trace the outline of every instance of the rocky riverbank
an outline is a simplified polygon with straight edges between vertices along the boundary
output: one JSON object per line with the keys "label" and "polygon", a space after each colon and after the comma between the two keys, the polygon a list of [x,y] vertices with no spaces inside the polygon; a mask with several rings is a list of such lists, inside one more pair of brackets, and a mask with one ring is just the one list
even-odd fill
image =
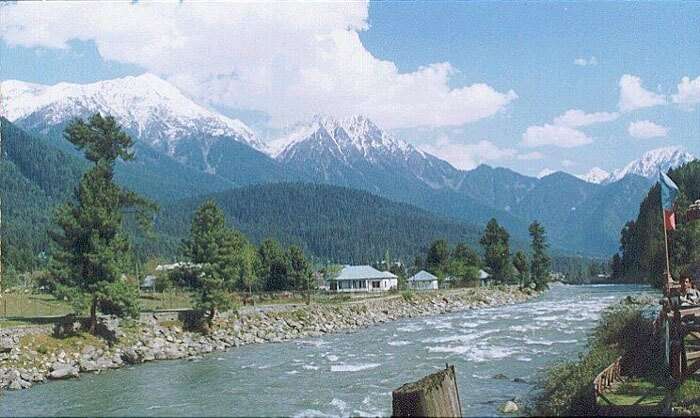
{"label": "rocky riverbank", "polygon": [[99,373],[105,370],[157,360],[182,359],[194,359],[211,352],[227,350],[241,345],[282,341],[337,332],[346,332],[398,319],[442,314],[486,307],[524,302],[537,294],[526,289],[522,291],[513,286],[487,289],[462,289],[439,292],[402,294],[337,304],[320,304],[289,306],[283,309],[267,310],[263,309],[240,313],[230,313],[217,319],[214,330],[207,335],[186,331],[178,322],[134,321],[123,321],[116,330],[117,341],[110,343],[86,334],[57,338],[40,331],[30,332],[26,330],[3,330],[0,335],[0,387],[12,390],[24,389],[48,380],[78,377],[82,373]]}

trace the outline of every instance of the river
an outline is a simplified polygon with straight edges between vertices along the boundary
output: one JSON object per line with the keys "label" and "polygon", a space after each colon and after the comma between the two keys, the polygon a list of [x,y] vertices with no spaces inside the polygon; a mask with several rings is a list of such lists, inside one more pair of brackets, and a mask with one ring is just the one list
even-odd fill
{"label": "river", "polygon": [[[555,285],[549,292],[530,302],[439,316],[402,320],[348,334],[337,334],[282,343],[246,346],[193,361],[163,361],[106,372],[99,375],[84,375],[79,379],[38,385],[31,389],[4,393],[0,399],[0,416],[19,415],[166,416],[279,415],[310,416],[388,415],[391,411],[391,390],[444,367],[445,363],[455,364],[464,415],[497,415],[496,408],[507,399],[527,397],[537,373],[554,361],[574,358],[584,349],[587,336],[605,307],[626,296],[649,292],[648,288],[625,285],[599,285],[577,286]],[[500,374],[508,378],[493,378]]]}

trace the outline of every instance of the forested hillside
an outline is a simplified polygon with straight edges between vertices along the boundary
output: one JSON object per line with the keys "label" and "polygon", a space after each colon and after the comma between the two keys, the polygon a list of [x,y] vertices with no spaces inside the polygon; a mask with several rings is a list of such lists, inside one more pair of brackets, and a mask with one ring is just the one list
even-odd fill
{"label": "forested hillside", "polygon": [[[615,274],[631,280],[642,280],[647,279],[656,284],[660,284],[665,270],[665,255],[663,227],[660,203],[660,190],[657,183],[649,192],[640,206],[639,214],[636,220],[628,222],[621,233],[621,260],[615,270]],[[683,269],[698,269],[700,265],[700,221],[689,222],[685,216],[689,204],[700,198],[700,161],[693,161],[669,172],[670,176],[680,189],[675,210],[678,227],[676,231],[669,231],[671,264],[674,277]]]}
{"label": "forested hillside", "polygon": [[[285,244],[296,244],[321,259],[344,263],[370,263],[382,259],[388,250],[392,258],[412,261],[414,256],[425,252],[430,243],[437,239],[447,239],[449,243],[466,242],[476,248],[480,232],[479,228],[437,216],[431,213],[406,204],[393,202],[365,192],[337,186],[289,183],[245,187],[210,195],[223,210],[230,225],[235,226],[255,243],[259,243],[266,238],[273,238]],[[204,198],[197,198],[183,201],[163,208],[156,222],[156,230],[163,235],[158,242],[146,244],[149,252],[173,253],[180,239],[187,234],[192,215]]]}
{"label": "forested hillside", "polygon": [[38,138],[32,137],[3,118],[0,122],[2,141],[2,160],[0,164],[0,190],[2,194],[2,219],[3,263],[19,270],[24,270],[34,267],[38,261],[38,255],[48,249],[48,237],[47,230],[50,225],[50,217],[54,207],[69,197],[86,165],[84,161],[51,147]]}

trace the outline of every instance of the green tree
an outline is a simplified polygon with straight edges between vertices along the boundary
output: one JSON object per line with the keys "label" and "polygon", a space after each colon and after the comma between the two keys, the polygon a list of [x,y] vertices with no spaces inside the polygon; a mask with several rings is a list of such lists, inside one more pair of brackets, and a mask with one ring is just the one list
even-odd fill
{"label": "green tree", "polygon": [[610,263],[611,275],[612,280],[620,280],[623,276],[623,270],[622,261],[619,253],[615,253],[612,258]]}
{"label": "green tree", "polygon": [[291,288],[288,276],[289,269],[286,255],[278,242],[272,239],[266,239],[261,244],[258,251],[260,262],[260,272],[259,276],[263,284],[264,289],[270,291],[285,290]]}
{"label": "green tree", "polygon": [[517,272],[519,284],[522,286],[529,284],[529,263],[527,257],[523,251],[517,251],[513,258],[513,264]]}
{"label": "green tree", "polygon": [[312,285],[312,268],[310,263],[306,258],[303,251],[300,247],[292,245],[288,248],[289,273],[291,280],[297,290],[306,292],[307,298],[307,303],[310,303],[310,293]]}
{"label": "green tree", "polygon": [[466,265],[470,266],[481,267],[481,260],[477,252],[470,247],[466,244],[460,242],[455,248],[452,254],[453,258],[462,262]]}
{"label": "green tree", "polygon": [[484,250],[484,263],[490,271],[494,279],[501,282],[506,282],[510,280],[512,273],[510,260],[509,235],[505,229],[499,225],[494,217],[488,223],[481,238],[480,243]]}
{"label": "green tree", "polygon": [[224,214],[213,200],[207,200],[198,209],[193,217],[190,235],[189,239],[183,242],[184,253],[193,262],[201,266],[193,297],[195,308],[207,313],[207,325],[211,328],[216,312],[228,309],[232,306],[232,301],[227,291],[235,277],[239,277],[239,252],[241,248],[241,236],[225,226]]}
{"label": "green tree", "polygon": [[532,278],[535,283],[537,290],[545,289],[548,287],[547,283],[550,273],[551,261],[547,253],[548,245],[546,241],[546,236],[544,227],[535,220],[529,227],[529,231],[531,238],[531,247],[532,255],[531,268]]}
{"label": "green tree", "polygon": [[256,249],[253,245],[246,243],[240,252],[239,256],[240,260],[239,263],[239,279],[241,288],[248,291],[250,296],[252,296],[253,289],[258,289],[260,282],[258,275],[261,269],[261,262],[258,256]]}
{"label": "green tree", "polygon": [[129,240],[123,229],[123,210],[134,209],[142,228],[148,229],[152,212],[157,208],[154,204],[132,192],[124,190],[114,183],[114,166],[117,160],[129,161],[135,157],[131,150],[133,140],[122,131],[113,117],[95,114],[86,122],[81,119],[73,120],[64,131],[65,138],[83,152],[93,166],[82,176],[74,195],[74,200],[59,207],[53,217],[60,230],[50,232],[55,248],[50,268],[55,283],[53,289],[58,296],[68,298],[79,313],[89,307],[90,316],[89,331],[95,333],[97,311],[134,316],[138,313],[138,288],[124,280],[123,273],[128,267],[131,248]]}
{"label": "green tree", "polygon": [[426,269],[433,274],[440,276],[444,275],[446,271],[450,256],[448,244],[446,240],[436,240],[431,244],[426,257]]}

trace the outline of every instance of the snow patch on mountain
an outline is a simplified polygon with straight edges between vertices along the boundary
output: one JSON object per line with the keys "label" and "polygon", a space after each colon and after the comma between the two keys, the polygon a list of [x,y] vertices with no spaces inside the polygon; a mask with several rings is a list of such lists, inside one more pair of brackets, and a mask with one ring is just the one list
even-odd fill
{"label": "snow patch on mountain", "polygon": [[609,178],[611,174],[607,171],[598,167],[593,167],[589,172],[585,174],[577,175],[577,177],[587,182],[597,184],[601,184],[605,182]]}
{"label": "snow patch on mountain", "polygon": [[185,138],[207,137],[211,139],[226,137],[242,142],[259,150],[266,150],[265,144],[257,139],[252,130],[239,120],[230,118],[209,110],[186,97],[175,86],[152,74],[147,73],[139,76],[132,76],[86,84],[61,83],[50,86],[14,80],[3,81],[0,85],[0,94],[2,98],[2,115],[12,121],[19,121],[30,116],[48,125],[57,125],[76,117],[84,117],[97,112],[113,116],[119,124],[150,145],[171,150],[176,142]]}
{"label": "snow patch on mountain", "polygon": [[269,154],[275,158],[282,160],[291,158],[297,151],[299,144],[314,141],[325,140],[326,144],[342,155],[358,152],[369,161],[376,160],[379,154],[390,154],[395,155],[418,154],[423,155],[424,153],[406,142],[396,138],[378,127],[369,119],[362,115],[357,115],[343,119],[337,119],[324,115],[316,115],[309,123],[296,125],[289,129],[286,134],[268,144]]}
{"label": "snow patch on mountain", "polygon": [[623,168],[614,171],[605,182],[611,183],[620,180],[630,174],[634,174],[651,179],[655,179],[661,171],[667,172],[670,168],[676,168],[688,162],[695,160],[697,158],[685,150],[684,148],[676,146],[664,147],[651,150],[642,155],[640,159],[633,161]]}

